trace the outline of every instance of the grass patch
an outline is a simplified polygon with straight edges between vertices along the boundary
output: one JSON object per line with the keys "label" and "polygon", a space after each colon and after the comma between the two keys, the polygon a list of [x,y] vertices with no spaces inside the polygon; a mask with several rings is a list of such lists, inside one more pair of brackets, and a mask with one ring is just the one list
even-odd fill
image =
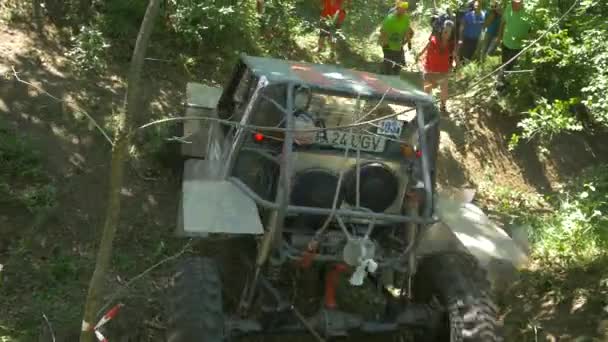
{"label": "grass patch", "polygon": [[608,210],[608,165],[605,164],[587,169],[580,178],[557,193],[552,200],[555,209],[553,213],[540,217],[531,220],[535,228],[532,235],[537,256],[547,263],[556,263],[562,266],[591,262],[605,255],[608,247],[608,218],[606,214]]}
{"label": "grass patch", "polygon": [[56,203],[56,189],[50,176],[44,171],[40,154],[27,138],[19,136],[0,120],[0,204],[11,206],[18,206],[26,208],[29,212],[35,214],[40,211],[52,208]]}
{"label": "grass patch", "polygon": [[508,308],[505,309],[504,325],[507,340],[528,342],[533,341],[563,340],[568,341],[590,341],[595,342],[606,341],[608,334],[606,327],[606,314],[603,308],[608,304],[608,271],[605,266],[608,259],[600,258],[593,261],[566,268],[552,267],[544,267],[523,272],[520,279],[509,292]]}
{"label": "grass patch", "polygon": [[585,170],[579,178],[566,185],[554,195],[544,196],[493,185],[490,177],[480,184],[480,192],[486,203],[489,211],[497,213],[511,225],[527,225],[529,238],[532,243],[533,255],[535,259],[545,265],[550,265],[562,268],[587,264],[607,255],[608,241],[608,186],[608,165],[604,164]]}
{"label": "grass patch", "polygon": [[520,279],[511,287],[506,296],[502,299],[506,340],[526,342],[552,340],[583,341],[606,341],[608,337],[608,321],[605,316],[608,305],[608,271],[606,267],[608,242],[608,164],[603,164],[586,170],[577,178],[552,195],[543,196],[493,184],[491,172],[479,186],[480,195],[489,212],[498,215],[507,226],[524,227],[523,231],[528,233],[533,260],[527,270],[522,271]]}

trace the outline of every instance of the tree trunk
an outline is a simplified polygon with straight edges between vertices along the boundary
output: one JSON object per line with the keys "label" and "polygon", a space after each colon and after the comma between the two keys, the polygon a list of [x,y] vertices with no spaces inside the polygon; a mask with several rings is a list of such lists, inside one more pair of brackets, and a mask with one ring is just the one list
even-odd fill
{"label": "tree trunk", "polygon": [[34,19],[37,20],[41,19],[42,16],[41,11],[41,7],[40,0],[32,0],[32,14]]}
{"label": "tree trunk", "polygon": [[81,18],[82,18],[83,24],[88,24],[88,23],[91,18],[91,6],[92,4],[91,0],[80,0],[79,3],[79,10]]}
{"label": "tree trunk", "polygon": [[40,33],[42,32],[42,20],[43,22],[42,15],[42,9],[41,5],[40,0],[32,0],[32,15],[35,26],[37,31]]}
{"label": "tree trunk", "polygon": [[91,342],[95,339],[92,328],[96,323],[96,314],[103,303],[101,303],[103,288],[111,260],[113,243],[119,220],[121,204],[120,191],[123,184],[125,162],[128,157],[128,153],[135,116],[141,111],[141,95],[140,80],[146,51],[153,27],[154,20],[158,13],[161,0],[150,0],[138,35],[129,70],[127,93],[125,97],[124,108],[121,113],[121,124],[116,135],[114,146],[112,150],[112,154],[108,203],[101,241],[98,250],[95,269],[90,282],[84,310],[82,329],[80,338],[80,342]]}
{"label": "tree trunk", "polygon": [[79,14],[70,18],[73,35],[78,35],[81,31],[82,26],[88,26],[91,24],[92,14],[92,0],[80,0],[72,5],[71,12]]}

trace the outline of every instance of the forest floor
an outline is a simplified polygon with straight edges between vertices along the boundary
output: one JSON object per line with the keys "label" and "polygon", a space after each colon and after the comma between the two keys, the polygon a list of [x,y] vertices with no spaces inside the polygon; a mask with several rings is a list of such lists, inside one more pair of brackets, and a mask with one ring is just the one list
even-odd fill
{"label": "forest floor", "polygon": [[[77,341],[83,304],[95,257],[95,247],[104,215],[111,146],[88,119],[88,114],[108,131],[112,131],[112,115],[122,104],[125,87],[126,63],[112,65],[104,74],[80,75],[72,70],[66,56],[65,37],[53,30],[36,31],[27,26],[12,26],[0,21],[0,148],[11,152],[0,157],[0,238],[0,341],[50,341],[49,325],[58,341]],[[162,341],[164,325],[162,294],[168,279],[171,261],[157,268],[141,280],[130,284],[130,280],[154,264],[183,250],[185,243],[172,235],[176,220],[178,179],[170,170],[171,157],[162,150],[164,129],[148,131],[139,139],[127,172],[127,182],[122,191],[123,205],[108,289],[108,304],[114,304],[113,294],[120,292],[124,308],[113,328],[126,341]],[[504,116],[495,108],[479,104],[473,98],[457,98],[450,105],[451,116],[443,122],[440,162],[440,181],[443,187],[498,187],[539,194],[550,193],[587,166],[608,155],[607,144],[582,136],[559,137],[547,152],[542,153],[532,144],[524,144],[514,152],[508,151],[507,140],[517,128],[513,118]],[[525,273],[500,303],[508,341],[608,341],[608,322],[603,308],[608,297],[608,272],[605,259],[594,264],[567,270],[546,269],[540,264]],[[181,111],[186,82],[193,81],[215,84],[223,83],[219,70],[205,70],[210,79],[191,78],[176,64],[148,61],[144,76],[146,110],[139,116],[147,121]],[[149,57],[159,50],[151,48]]]}

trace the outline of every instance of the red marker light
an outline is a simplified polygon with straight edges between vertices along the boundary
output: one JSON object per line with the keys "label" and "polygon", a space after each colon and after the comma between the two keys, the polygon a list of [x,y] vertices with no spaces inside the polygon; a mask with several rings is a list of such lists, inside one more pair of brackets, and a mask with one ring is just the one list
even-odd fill
{"label": "red marker light", "polygon": [[260,133],[255,133],[253,137],[254,139],[254,141],[258,142],[262,142],[264,139],[264,135]]}
{"label": "red marker light", "polygon": [[416,158],[420,158],[422,156],[422,152],[421,150],[417,150],[416,153]]}

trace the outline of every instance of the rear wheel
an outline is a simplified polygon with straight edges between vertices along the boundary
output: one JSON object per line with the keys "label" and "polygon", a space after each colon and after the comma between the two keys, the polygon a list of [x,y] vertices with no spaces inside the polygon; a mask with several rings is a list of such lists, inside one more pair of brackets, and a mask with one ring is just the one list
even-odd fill
{"label": "rear wheel", "polygon": [[495,342],[502,341],[497,331],[497,313],[495,305],[490,295],[490,286],[485,274],[485,270],[480,267],[477,261],[473,256],[460,252],[445,252],[425,257],[418,263],[418,271],[414,280],[413,293],[416,301],[429,303],[439,306],[446,311],[442,318],[432,330],[424,333],[415,341],[442,342]]}
{"label": "rear wheel", "polygon": [[167,338],[168,342],[224,342],[224,320],[222,298],[222,286],[217,265],[212,258],[185,258],[179,264],[170,289],[168,306],[169,312],[169,326]]}

